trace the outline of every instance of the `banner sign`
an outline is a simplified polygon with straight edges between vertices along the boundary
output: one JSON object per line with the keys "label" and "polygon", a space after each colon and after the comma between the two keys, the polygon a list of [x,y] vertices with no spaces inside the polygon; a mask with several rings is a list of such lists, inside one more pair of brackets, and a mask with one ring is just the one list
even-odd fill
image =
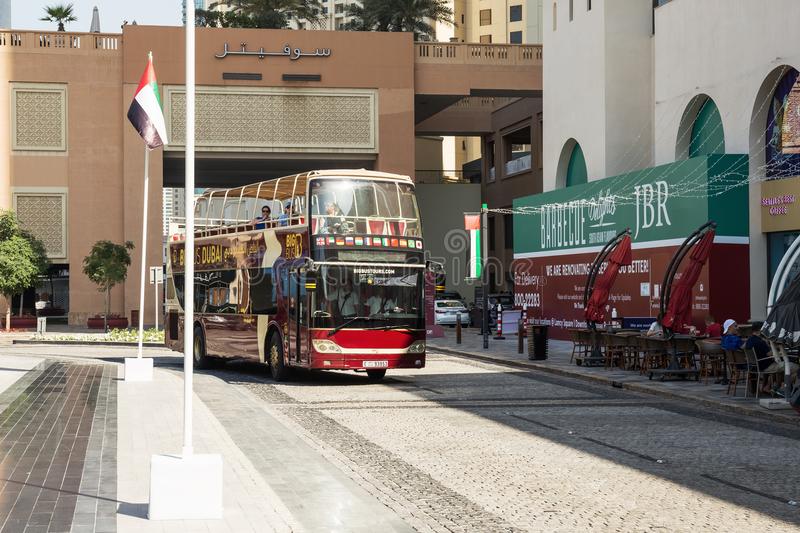
{"label": "banner sign", "polygon": [[514,202],[514,277],[515,307],[527,306],[531,322],[551,325],[553,338],[567,338],[566,328],[586,328],[583,312],[584,290],[591,264],[604,244],[625,228],[630,228],[633,241],[633,260],[630,266],[623,266],[609,296],[608,317],[615,308],[618,317],[655,317],[658,312],[664,274],[670,259],[688,235],[710,219],[718,222],[717,237],[709,260],[693,290],[691,305],[695,324],[701,326],[704,317],[716,308],[724,316],[746,321],[749,311],[749,277],[747,156],[715,155],[695,158],[581,185],[519,199]]}
{"label": "banner sign", "polygon": [[[633,243],[673,241],[677,245],[695,229],[710,219],[718,221],[717,235],[744,237],[748,236],[747,196],[748,156],[716,155],[691,159],[536,195],[515,199],[513,206],[515,210],[514,221],[514,248],[515,258],[533,257],[567,250],[584,251],[597,251],[620,231],[630,227]],[[728,208],[733,205],[742,205],[742,211]],[[526,208],[531,214],[516,214]]]}

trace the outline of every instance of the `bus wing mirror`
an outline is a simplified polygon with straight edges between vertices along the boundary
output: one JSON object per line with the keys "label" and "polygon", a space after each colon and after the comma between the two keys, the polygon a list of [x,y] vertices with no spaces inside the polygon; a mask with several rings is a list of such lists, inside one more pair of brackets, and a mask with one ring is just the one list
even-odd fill
{"label": "bus wing mirror", "polygon": [[429,260],[426,263],[426,267],[428,271],[435,273],[444,273],[444,264],[435,261]]}

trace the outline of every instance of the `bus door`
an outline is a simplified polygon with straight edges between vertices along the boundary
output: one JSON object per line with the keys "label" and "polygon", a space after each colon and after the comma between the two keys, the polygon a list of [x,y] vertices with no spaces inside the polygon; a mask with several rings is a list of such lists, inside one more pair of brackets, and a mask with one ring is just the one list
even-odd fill
{"label": "bus door", "polygon": [[308,301],[308,291],[306,285],[308,279],[305,270],[294,269],[289,272],[288,286],[289,290],[289,303],[287,320],[288,324],[288,337],[289,345],[288,358],[295,364],[307,365],[309,361],[309,345],[310,341],[308,327],[309,323],[308,312],[309,308]]}

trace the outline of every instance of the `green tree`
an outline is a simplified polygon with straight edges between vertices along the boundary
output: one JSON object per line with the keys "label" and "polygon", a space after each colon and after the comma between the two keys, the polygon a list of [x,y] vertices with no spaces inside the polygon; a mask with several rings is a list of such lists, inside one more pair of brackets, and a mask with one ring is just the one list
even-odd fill
{"label": "green tree", "polygon": [[98,286],[99,291],[105,293],[104,331],[108,331],[107,324],[110,306],[110,290],[117,284],[126,280],[128,267],[131,263],[131,257],[129,251],[134,248],[133,242],[128,241],[121,245],[105,240],[95,242],[90,252],[83,260],[83,272],[92,282]]}
{"label": "green tree", "polygon": [[455,26],[454,13],[448,5],[447,0],[363,0],[362,5],[352,4],[347,8],[348,15],[354,18],[345,26],[347,30],[367,31],[412,32],[415,40],[424,39],[433,39],[435,35],[435,30],[432,24],[438,22],[446,23]]}
{"label": "green tree", "polygon": [[58,23],[58,31],[63,32],[65,31],[64,23],[78,21],[76,16],[73,13],[73,4],[64,5],[63,3],[59,5],[49,6],[45,7],[46,16],[41,18],[40,20],[50,22],[54,22]]}
{"label": "green tree", "polygon": [[[318,26],[322,18],[322,3],[318,0],[221,0],[210,5],[208,10],[196,10],[196,25],[214,27],[231,27],[281,29],[287,28],[291,19],[296,18],[306,20],[313,26]],[[217,6],[229,6],[229,11],[222,12],[216,11]]]}
{"label": "green tree", "polygon": [[15,214],[10,211],[0,210],[0,293],[6,298],[7,302],[5,326],[6,330],[10,330],[11,302],[13,296],[21,293],[36,283],[38,276],[46,272],[48,264],[43,244],[21,228]]}

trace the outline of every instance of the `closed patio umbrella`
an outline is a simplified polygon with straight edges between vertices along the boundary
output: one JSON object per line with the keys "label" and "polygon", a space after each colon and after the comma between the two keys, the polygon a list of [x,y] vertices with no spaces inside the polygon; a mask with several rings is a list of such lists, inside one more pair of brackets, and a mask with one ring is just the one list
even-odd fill
{"label": "closed patio umbrella", "polygon": [[698,279],[703,268],[709,257],[716,231],[712,228],[703,235],[692,250],[689,257],[689,263],[679,279],[670,290],[666,286],[664,294],[669,294],[668,305],[662,321],[663,326],[675,332],[683,332],[686,326],[691,320],[691,302],[692,290]]}
{"label": "closed patio umbrella", "polygon": [[800,276],[798,274],[783,292],[772,308],[763,326],[762,331],[766,337],[774,342],[783,344],[788,348],[794,348],[800,345]]}
{"label": "closed patio umbrella", "polygon": [[630,265],[632,261],[631,242],[630,235],[626,233],[621,239],[614,250],[608,255],[606,269],[596,280],[588,302],[585,308],[585,317],[588,322],[602,322],[605,318],[605,309],[607,304],[611,289],[617,277],[620,267],[624,265]]}

